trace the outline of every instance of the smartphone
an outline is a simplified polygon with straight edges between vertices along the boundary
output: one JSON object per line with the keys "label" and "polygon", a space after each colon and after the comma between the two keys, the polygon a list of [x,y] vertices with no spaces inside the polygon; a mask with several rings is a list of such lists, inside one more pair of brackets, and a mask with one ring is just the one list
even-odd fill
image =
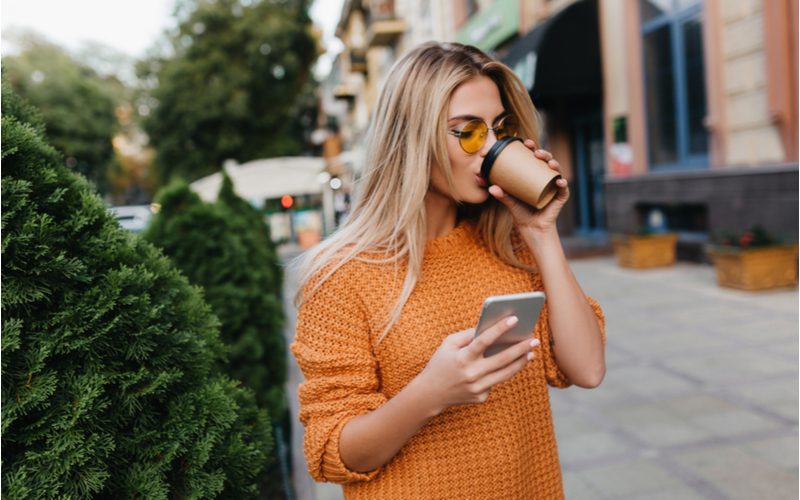
{"label": "smartphone", "polygon": [[515,294],[491,296],[485,299],[479,321],[474,334],[479,335],[485,330],[503,319],[513,315],[518,318],[517,324],[506,332],[485,351],[484,356],[488,357],[527,338],[532,338],[532,332],[538,320],[542,308],[545,302],[545,292],[528,292]]}

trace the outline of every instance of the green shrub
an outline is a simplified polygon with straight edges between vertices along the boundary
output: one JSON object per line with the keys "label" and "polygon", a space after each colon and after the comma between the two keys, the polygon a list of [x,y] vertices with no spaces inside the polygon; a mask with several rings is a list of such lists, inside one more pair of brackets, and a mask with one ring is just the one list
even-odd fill
{"label": "green shrub", "polygon": [[256,497],[273,446],[267,413],[256,406],[252,392],[216,370],[225,350],[218,333],[219,324],[200,294],[154,246],[121,230],[84,179],[67,171],[59,155],[42,140],[41,129],[24,121],[32,114],[4,89],[2,125],[2,322],[2,498],[107,498]]}
{"label": "green shrub", "polygon": [[226,176],[219,202],[214,204],[205,203],[183,182],[174,183],[160,192],[156,198],[162,209],[153,219],[143,237],[161,248],[194,284],[202,287],[215,315],[220,319],[222,340],[230,347],[227,367],[228,373],[254,391],[259,404],[265,405],[275,421],[280,420],[286,411],[285,383],[287,370],[285,341],[283,335],[283,313],[280,292],[282,275],[266,224],[256,210],[234,194],[229,180]]}

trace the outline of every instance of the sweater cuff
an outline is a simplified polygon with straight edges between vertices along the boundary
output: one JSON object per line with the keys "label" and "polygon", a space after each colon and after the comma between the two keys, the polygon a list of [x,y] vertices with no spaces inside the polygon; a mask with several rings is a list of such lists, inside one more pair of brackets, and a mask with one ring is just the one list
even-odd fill
{"label": "sweater cuff", "polygon": [[329,482],[341,484],[362,481],[369,481],[379,474],[382,469],[382,466],[366,473],[362,473],[351,470],[343,463],[340,453],[340,439],[341,431],[348,422],[358,415],[346,415],[335,425],[325,446],[321,463],[321,473],[325,480]]}

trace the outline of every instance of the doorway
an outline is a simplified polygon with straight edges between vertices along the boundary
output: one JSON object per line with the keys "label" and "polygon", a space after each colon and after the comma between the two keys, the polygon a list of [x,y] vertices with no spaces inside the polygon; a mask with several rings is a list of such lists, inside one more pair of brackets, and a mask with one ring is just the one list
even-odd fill
{"label": "doorway", "polygon": [[605,162],[604,139],[601,113],[593,112],[575,116],[572,121],[571,132],[573,148],[574,172],[574,197],[576,204],[576,208],[574,212],[574,230],[576,234],[587,235],[603,233],[606,227],[603,182],[605,174]]}

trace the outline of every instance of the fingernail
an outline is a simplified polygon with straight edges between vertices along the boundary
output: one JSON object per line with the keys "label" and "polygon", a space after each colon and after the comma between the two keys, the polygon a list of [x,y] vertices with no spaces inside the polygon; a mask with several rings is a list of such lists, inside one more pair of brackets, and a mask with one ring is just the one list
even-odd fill
{"label": "fingernail", "polygon": [[535,347],[539,345],[540,345],[540,343],[539,339],[533,339],[530,343],[531,347]]}
{"label": "fingernail", "polygon": [[534,353],[533,352],[529,352],[527,355],[527,359],[528,361],[532,361],[534,357]]}
{"label": "fingernail", "polygon": [[506,322],[506,323],[508,326],[512,326],[516,324],[518,320],[519,319],[515,316],[511,316],[513,317],[508,318]]}

